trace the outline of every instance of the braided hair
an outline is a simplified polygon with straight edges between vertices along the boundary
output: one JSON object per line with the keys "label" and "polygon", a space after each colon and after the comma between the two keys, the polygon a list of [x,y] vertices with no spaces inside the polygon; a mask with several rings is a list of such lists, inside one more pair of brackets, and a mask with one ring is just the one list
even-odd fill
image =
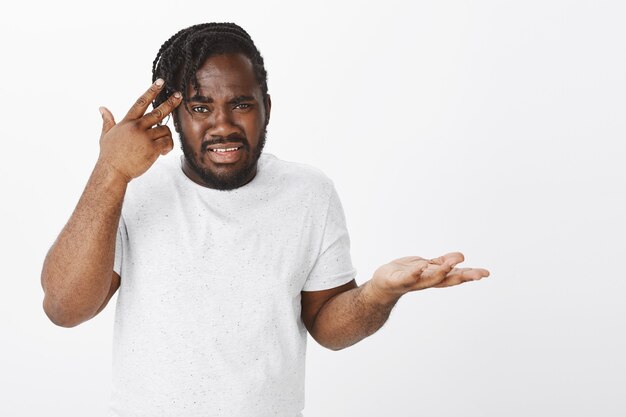
{"label": "braided hair", "polygon": [[267,73],[264,66],[264,60],[248,33],[241,27],[233,23],[206,23],[192,26],[180,31],[167,40],[160,48],[152,66],[152,82],[161,77],[165,82],[166,88],[162,90],[153,102],[154,109],[163,102],[174,92],[179,91],[183,96],[183,100],[187,100],[187,90],[190,84],[197,91],[199,87],[196,76],[196,72],[210,56],[227,53],[242,53],[251,61],[255,77],[260,86],[264,102],[266,102],[268,90],[267,83]]}

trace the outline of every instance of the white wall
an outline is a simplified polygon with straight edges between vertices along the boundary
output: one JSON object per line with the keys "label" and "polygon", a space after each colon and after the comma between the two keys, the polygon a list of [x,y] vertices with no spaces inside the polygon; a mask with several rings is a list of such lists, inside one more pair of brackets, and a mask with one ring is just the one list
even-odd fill
{"label": "white wall", "polygon": [[381,263],[410,254],[432,257],[454,250],[464,251],[467,265],[490,268],[490,279],[453,288],[410,294],[400,301],[386,326],[373,337],[339,353],[325,350],[309,340],[306,416],[622,416],[626,414],[626,305],[626,276],[622,263],[625,244],[626,34],[626,3],[619,1],[444,1],[405,2],[387,1],[369,5],[360,2],[314,1],[304,5],[284,2],[192,2],[183,10],[161,1],[83,3],[21,2],[2,12],[0,81],[2,144],[0,153],[2,290],[0,294],[1,349],[0,362],[0,416],[104,416],[108,399],[114,300],[97,318],[70,330],[53,326],[43,313],[39,274],[45,253],[72,212],[97,156],[100,125],[99,105],[107,105],[119,118],[149,84],[151,63],[161,43],[179,29],[203,21],[236,21],[249,31],[266,59],[273,104],[267,150],[284,159],[314,164],[333,178],[343,202],[352,238],[353,260],[362,284]]}

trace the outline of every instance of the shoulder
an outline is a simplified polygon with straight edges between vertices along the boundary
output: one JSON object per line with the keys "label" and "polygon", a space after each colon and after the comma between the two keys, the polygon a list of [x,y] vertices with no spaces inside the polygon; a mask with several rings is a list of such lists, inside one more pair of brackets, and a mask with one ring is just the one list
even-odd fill
{"label": "shoulder", "polygon": [[274,182],[281,184],[286,187],[293,188],[307,194],[313,193],[319,196],[321,194],[330,195],[334,187],[333,181],[320,169],[311,165],[299,162],[287,161],[279,158],[272,154],[264,153],[261,157],[260,162],[260,169],[265,171],[264,175]]}

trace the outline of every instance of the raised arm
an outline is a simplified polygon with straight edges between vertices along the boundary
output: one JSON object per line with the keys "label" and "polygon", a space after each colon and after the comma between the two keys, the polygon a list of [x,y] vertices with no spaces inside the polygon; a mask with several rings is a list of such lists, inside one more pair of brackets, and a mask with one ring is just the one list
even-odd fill
{"label": "raised arm", "polygon": [[145,114],[149,105],[163,87],[163,80],[158,80],[135,103],[121,122],[117,124],[109,110],[101,107],[103,126],[100,141],[100,154],[82,195],[72,215],[47,254],[42,269],[41,282],[44,292],[43,309],[52,322],[62,327],[73,327],[93,317],[104,307],[119,285],[119,276],[113,272],[116,234],[120,218],[122,205],[128,182],[146,172],[160,155],[168,153],[173,147],[171,132],[167,126],[155,126],[181,102],[181,95],[176,93],[154,110]]}
{"label": "raised arm", "polygon": [[353,281],[343,286],[329,290],[313,292],[302,292],[302,319],[310,333],[318,343],[332,350],[339,350],[352,345],[377,331],[386,322],[392,309],[401,296],[409,292],[434,287],[447,287],[489,276],[487,269],[473,268],[454,268],[465,259],[461,253],[455,252],[430,260],[415,256],[397,259],[377,269],[372,279],[357,287]]}

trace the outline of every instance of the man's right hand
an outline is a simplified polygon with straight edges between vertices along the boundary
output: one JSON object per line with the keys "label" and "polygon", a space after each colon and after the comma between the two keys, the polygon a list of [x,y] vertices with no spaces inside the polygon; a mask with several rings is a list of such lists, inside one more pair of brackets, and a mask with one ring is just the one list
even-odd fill
{"label": "man's right hand", "polygon": [[105,107],[100,108],[103,120],[102,133],[100,139],[100,154],[98,160],[98,164],[105,164],[114,169],[127,183],[146,172],[160,155],[164,155],[173,149],[173,140],[169,127],[157,125],[181,103],[182,96],[178,91],[155,109],[146,114],[147,107],[156,97],[164,86],[163,80],[158,79],[136,102],[130,109],[122,121],[116,124],[112,113]]}

